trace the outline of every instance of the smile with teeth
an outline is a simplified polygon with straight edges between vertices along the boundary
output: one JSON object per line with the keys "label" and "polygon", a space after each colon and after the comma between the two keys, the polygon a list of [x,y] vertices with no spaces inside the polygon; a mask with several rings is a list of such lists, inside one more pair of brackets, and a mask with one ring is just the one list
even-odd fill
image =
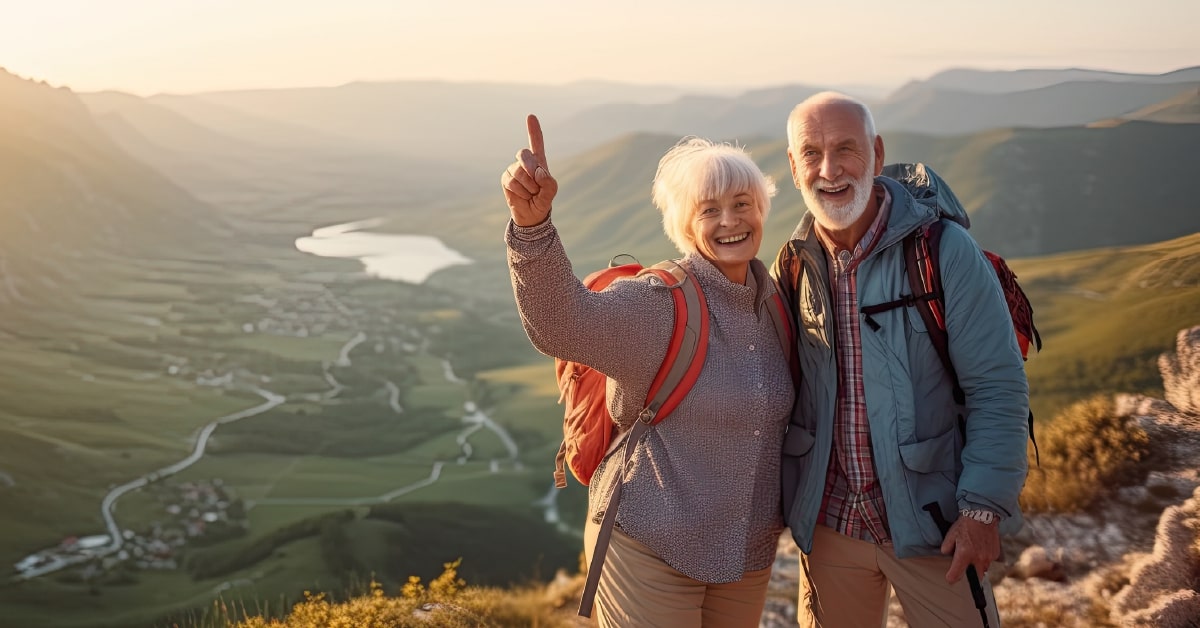
{"label": "smile with teeth", "polygon": [[749,237],[749,233],[741,233],[743,234],[722,238],[718,238],[717,242],[721,244],[730,244],[734,243],[739,242]]}
{"label": "smile with teeth", "polygon": [[838,187],[830,188],[822,188],[820,191],[827,194],[837,194],[842,192],[849,188],[849,184],[844,184]]}

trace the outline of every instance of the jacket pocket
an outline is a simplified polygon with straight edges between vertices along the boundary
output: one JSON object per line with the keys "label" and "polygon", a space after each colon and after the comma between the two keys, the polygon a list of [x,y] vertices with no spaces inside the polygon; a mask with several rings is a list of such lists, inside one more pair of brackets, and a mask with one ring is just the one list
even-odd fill
{"label": "jacket pocket", "polygon": [[815,436],[802,426],[794,423],[790,423],[782,444],[782,457],[780,463],[780,482],[782,512],[788,523],[792,523],[792,509],[803,486],[803,481],[811,465],[811,453],[815,440]]}
{"label": "jacket pocket", "polygon": [[959,451],[960,447],[958,429],[952,428],[932,438],[899,446],[900,457],[904,467],[912,510],[917,518],[916,523],[922,538],[929,547],[938,547],[942,541],[942,535],[935,522],[923,509],[927,504],[937,503],[944,512],[952,512],[956,502]]}
{"label": "jacket pocket", "polygon": [[929,332],[923,317],[916,307],[905,307],[903,309],[905,318],[909,327],[913,332],[921,334],[928,334]]}
{"label": "jacket pocket", "polygon": [[899,446],[901,458],[904,464],[908,469],[921,473],[947,472],[952,473],[956,470],[958,459],[958,431],[952,427],[939,435],[920,441]]}
{"label": "jacket pocket", "polygon": [[790,424],[784,436],[782,451],[785,456],[797,457],[806,455],[811,449],[815,442],[815,438],[807,429],[795,424]]}

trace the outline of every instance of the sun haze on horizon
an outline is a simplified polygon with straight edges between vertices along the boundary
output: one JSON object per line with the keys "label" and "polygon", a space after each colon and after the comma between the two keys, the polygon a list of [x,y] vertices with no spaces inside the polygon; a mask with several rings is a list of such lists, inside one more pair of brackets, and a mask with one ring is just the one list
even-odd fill
{"label": "sun haze on horizon", "polygon": [[1200,48],[1192,30],[1200,20],[1200,3],[1178,0],[1149,0],[1099,8],[1082,0],[1015,0],[1003,8],[937,0],[908,13],[883,0],[861,0],[853,8],[808,6],[791,0],[748,0],[736,8],[713,0],[668,1],[614,0],[605,3],[526,0],[519,8],[483,0],[448,0],[439,4],[390,0],[297,1],[183,0],[45,0],[8,10],[0,26],[0,66],[16,74],[85,92],[112,89],[143,95],[241,89],[336,85],[348,82],[421,79],[526,83],[565,83],[584,79],[731,88],[783,84],[896,86],[950,67],[997,69],[1078,67],[1155,74],[1200,63]]}

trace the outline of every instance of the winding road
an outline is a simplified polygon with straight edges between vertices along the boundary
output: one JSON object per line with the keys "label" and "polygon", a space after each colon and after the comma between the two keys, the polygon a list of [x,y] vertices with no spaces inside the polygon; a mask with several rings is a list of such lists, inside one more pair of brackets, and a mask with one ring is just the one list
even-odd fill
{"label": "winding road", "polygon": [[125,494],[182,471],[199,461],[204,454],[212,434],[219,426],[263,413],[285,402],[285,397],[254,386],[252,391],[267,400],[263,403],[248,409],[221,417],[204,426],[197,435],[193,450],[189,456],[174,464],[146,474],[132,481],[114,488],[102,499],[101,513],[110,538],[109,544],[86,553],[82,553],[67,557],[55,557],[46,564],[20,573],[18,577],[22,579],[30,579],[60,570],[66,567],[118,552],[124,543],[124,537],[114,515],[117,500]]}
{"label": "winding road", "polygon": [[196,463],[203,456],[212,433],[221,425],[258,415],[279,405],[285,401],[286,397],[255,387],[252,391],[267,399],[264,403],[246,410],[221,417],[206,425],[198,434],[193,452],[186,458],[165,468],[149,473],[130,482],[115,488],[106,495],[101,505],[101,513],[113,542],[104,550],[105,554],[119,550],[124,542],[122,534],[113,514],[116,502],[123,495],[151,483],[180,472]]}
{"label": "winding road", "polygon": [[[103,499],[99,508],[111,541],[107,545],[69,556],[52,555],[44,565],[20,572],[18,579],[29,579],[55,572],[70,566],[112,554],[120,550],[126,541],[114,514],[118,500],[128,493],[185,470],[202,459],[212,435],[219,426],[262,414],[285,402],[287,397],[255,386],[249,389],[266,400],[262,404],[220,417],[205,425],[197,434],[192,452],[185,458],[171,465],[148,473],[110,490]],[[357,498],[298,498],[247,500],[247,508],[256,505],[309,505],[358,506],[384,503],[433,484],[440,478],[445,462],[435,460],[428,477],[377,496]],[[471,435],[485,428],[495,433],[502,443],[516,469],[521,469],[518,446],[509,433],[469,400],[462,421],[470,425],[456,438],[463,451],[457,462],[463,464],[471,457],[473,451],[469,441]],[[546,520],[565,527],[558,517],[556,502],[558,491],[552,487],[550,492],[533,505],[544,508]],[[342,347],[336,365],[351,366],[349,352],[368,338],[360,331]],[[399,388],[388,380],[385,384],[389,391],[389,405],[398,415],[404,412],[399,403]],[[340,393],[345,388],[325,369],[325,378],[332,388],[321,396],[328,399]],[[442,363],[445,379],[451,383],[467,384],[454,373],[449,360],[443,359]],[[493,459],[490,471],[480,472],[480,477],[498,471],[498,461]]]}

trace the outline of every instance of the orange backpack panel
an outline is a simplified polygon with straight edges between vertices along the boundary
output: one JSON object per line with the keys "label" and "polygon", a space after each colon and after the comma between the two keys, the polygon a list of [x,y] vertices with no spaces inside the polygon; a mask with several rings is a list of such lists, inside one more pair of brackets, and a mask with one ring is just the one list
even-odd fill
{"label": "orange backpack panel", "polygon": [[[602,291],[616,280],[652,273],[672,289],[675,324],[667,354],[648,392],[647,401],[639,419],[653,425],[668,416],[691,389],[699,375],[707,350],[709,321],[707,303],[695,277],[678,263],[668,260],[647,269],[636,263],[614,266],[597,271],[585,278],[584,285],[595,291]],[[555,483],[560,489],[566,485],[565,470],[566,466],[581,484],[588,485],[597,467],[618,440],[618,429],[607,408],[605,375],[581,363],[555,359],[560,401],[564,405],[564,438],[556,458]]]}

